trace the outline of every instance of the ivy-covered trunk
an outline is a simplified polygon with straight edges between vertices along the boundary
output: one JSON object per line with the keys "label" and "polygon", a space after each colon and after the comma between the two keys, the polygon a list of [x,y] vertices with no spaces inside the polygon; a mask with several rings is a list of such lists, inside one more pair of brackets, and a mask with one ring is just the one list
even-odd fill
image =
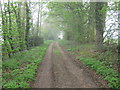
{"label": "ivy-covered trunk", "polygon": [[103,35],[104,31],[105,19],[105,13],[104,13],[101,11],[104,6],[106,3],[107,2],[96,2],[95,14],[96,26],[96,46],[98,50],[103,50]]}
{"label": "ivy-covered trunk", "polygon": [[27,2],[25,3],[26,9],[26,30],[25,35],[25,39],[26,45],[28,50],[29,48],[29,40],[28,42],[29,38],[29,34],[30,24],[30,15],[29,17],[30,13],[29,7]]}

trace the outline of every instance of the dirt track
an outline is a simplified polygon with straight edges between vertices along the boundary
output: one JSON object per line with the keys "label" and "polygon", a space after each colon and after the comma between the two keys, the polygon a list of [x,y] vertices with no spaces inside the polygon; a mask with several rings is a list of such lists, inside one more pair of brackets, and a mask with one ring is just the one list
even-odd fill
{"label": "dirt track", "polygon": [[96,83],[96,82],[91,75],[88,75],[88,74],[84,69],[79,67],[78,63],[71,59],[67,54],[67,52],[66,54],[59,45],[58,43],[51,43],[46,53],[45,57],[43,61],[40,65],[36,79],[31,86],[33,88],[99,88],[99,87]]}

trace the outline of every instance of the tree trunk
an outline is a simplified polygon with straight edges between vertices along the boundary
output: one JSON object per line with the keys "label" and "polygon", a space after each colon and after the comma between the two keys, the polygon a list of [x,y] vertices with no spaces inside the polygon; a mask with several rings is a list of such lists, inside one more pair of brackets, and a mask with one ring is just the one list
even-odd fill
{"label": "tree trunk", "polygon": [[98,50],[103,50],[103,38],[104,28],[105,20],[104,22],[105,18],[105,13],[101,12],[100,10],[104,7],[105,3],[106,2],[96,2],[95,14],[96,24],[96,46]]}
{"label": "tree trunk", "polygon": [[29,43],[28,45],[29,40],[28,42],[29,37],[28,39],[29,34],[30,24],[30,19],[29,12],[30,14],[29,9],[29,7],[27,2],[25,2],[26,8],[26,29],[25,38],[27,49],[29,49]]}
{"label": "tree trunk", "polygon": [[[1,6],[1,11],[2,19],[2,33],[3,31],[2,35],[3,41],[4,39],[2,46],[2,56],[3,56],[9,55],[7,56],[11,57],[8,47],[7,43],[6,40],[7,42],[6,29],[6,22],[4,16],[5,14],[6,16],[6,12],[3,16],[2,8]],[[4,58],[5,57],[2,57],[2,61]],[[0,4],[1,5],[1,1]],[[5,54],[6,54],[7,55],[5,55]]]}
{"label": "tree trunk", "polygon": [[[120,74],[120,31],[119,29],[118,31],[118,64],[119,62],[118,67],[118,71]],[[118,4],[118,28],[120,29],[120,1]],[[119,77],[120,79],[120,76]]]}
{"label": "tree trunk", "polygon": [[9,19],[9,34],[8,39],[9,37],[9,43],[12,50],[13,55],[14,53],[13,49],[14,51],[14,47],[12,41],[13,41],[12,36],[12,32],[11,34],[12,30],[12,23],[11,18],[10,5],[10,1],[8,1],[8,7]]}

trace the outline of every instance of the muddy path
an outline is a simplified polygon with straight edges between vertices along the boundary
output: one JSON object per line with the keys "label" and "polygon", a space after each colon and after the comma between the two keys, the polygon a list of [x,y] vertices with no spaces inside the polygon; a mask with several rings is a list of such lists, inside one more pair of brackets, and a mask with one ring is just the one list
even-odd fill
{"label": "muddy path", "polygon": [[97,84],[96,83],[95,79],[93,79],[92,75],[88,75],[91,73],[88,74],[84,69],[85,68],[79,68],[83,66],[79,66],[79,64],[73,60],[72,59],[68,54],[67,56],[67,52],[66,54],[59,45],[58,43],[53,43],[51,44],[50,44],[47,51],[43,61],[40,65],[39,67],[37,77],[36,75],[36,80],[32,83],[31,87],[34,88],[97,88],[101,87]]}

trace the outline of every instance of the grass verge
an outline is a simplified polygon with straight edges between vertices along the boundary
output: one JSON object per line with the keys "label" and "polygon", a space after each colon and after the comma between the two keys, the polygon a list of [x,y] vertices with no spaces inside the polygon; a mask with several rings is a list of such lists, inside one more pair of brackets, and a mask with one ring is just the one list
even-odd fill
{"label": "grass verge", "polygon": [[80,56],[77,56],[77,59],[81,61],[90,68],[96,71],[96,73],[104,77],[104,80],[108,81],[108,84],[110,88],[119,88],[119,82],[120,80],[118,74],[114,69],[106,67],[107,66],[103,65],[105,64],[93,58],[84,58]]}
{"label": "grass verge", "polygon": [[2,77],[2,87],[5,88],[30,88],[29,82],[34,80],[35,78],[36,73],[36,69],[37,69],[45,54],[46,50],[48,46],[51,41],[48,41],[43,44],[30,50],[20,53],[16,55],[10,59],[6,61],[5,61],[1,64],[3,65],[2,68],[3,69],[2,72],[3,72]]}
{"label": "grass verge", "polygon": [[113,52],[109,50],[110,51],[102,52],[103,53],[96,51],[95,50],[95,45],[93,44],[76,44],[73,42],[62,40],[61,42],[60,40],[60,45],[64,46],[67,51],[76,56],[76,59],[80,60],[82,62],[88,67],[91,69],[95,70],[97,74],[101,75],[102,76],[104,77],[102,78],[108,82],[108,86],[111,88],[120,88],[120,84],[119,82],[120,80],[119,75],[117,71],[117,67],[118,61],[117,63],[118,56],[117,56],[118,54]]}

